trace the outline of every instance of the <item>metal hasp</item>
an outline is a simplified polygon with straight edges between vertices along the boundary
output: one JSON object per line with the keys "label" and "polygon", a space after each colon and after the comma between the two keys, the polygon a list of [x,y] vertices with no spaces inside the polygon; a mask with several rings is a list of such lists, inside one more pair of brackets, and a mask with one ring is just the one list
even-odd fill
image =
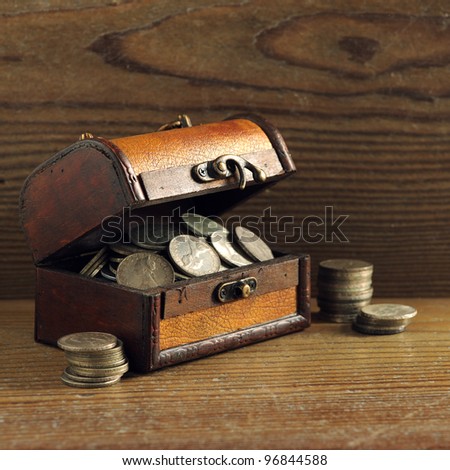
{"label": "metal hasp", "polygon": [[212,161],[201,163],[193,167],[193,175],[199,182],[209,182],[218,179],[225,179],[237,174],[239,179],[239,187],[241,190],[245,189],[247,178],[245,171],[246,168],[252,172],[254,180],[259,183],[263,183],[267,177],[265,171],[251,163],[247,160],[237,155],[223,155]]}
{"label": "metal hasp", "polygon": [[192,123],[190,118],[188,115],[182,114],[183,115],[179,115],[177,120],[167,123],[159,127],[157,131],[159,132],[162,131],[170,130],[180,128],[192,127]]}
{"label": "metal hasp", "polygon": [[257,281],[255,277],[250,277],[240,280],[223,283],[218,286],[216,291],[218,300],[223,303],[245,298],[249,297],[250,295],[254,293],[257,287]]}

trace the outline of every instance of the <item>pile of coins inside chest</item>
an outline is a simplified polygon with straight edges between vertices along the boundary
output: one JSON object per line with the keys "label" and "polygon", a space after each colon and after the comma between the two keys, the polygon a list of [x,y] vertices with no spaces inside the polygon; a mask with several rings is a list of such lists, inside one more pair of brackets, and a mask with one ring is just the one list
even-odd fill
{"label": "pile of coins inside chest", "polygon": [[174,282],[215,273],[234,267],[240,267],[272,259],[274,256],[270,248],[258,235],[246,228],[237,225],[232,232],[215,220],[190,212],[182,215],[181,229],[176,229],[170,224],[143,223],[132,229],[129,234],[131,243],[116,243],[105,246],[93,256],[80,272],[84,276],[101,278],[135,289],[144,290],[168,285]]}

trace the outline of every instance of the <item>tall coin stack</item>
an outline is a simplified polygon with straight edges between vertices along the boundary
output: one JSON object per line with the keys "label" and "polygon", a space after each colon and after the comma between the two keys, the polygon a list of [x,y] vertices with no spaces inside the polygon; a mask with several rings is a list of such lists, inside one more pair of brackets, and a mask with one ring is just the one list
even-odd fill
{"label": "tall coin stack", "polygon": [[123,343],[113,335],[107,333],[97,332],[84,332],[64,336],[58,340],[58,346],[65,351],[65,355],[69,365],[62,374],[61,379],[66,385],[83,388],[94,388],[110,386],[120,381],[122,375],[128,371],[128,362],[123,350]]}
{"label": "tall coin stack", "polygon": [[321,318],[328,321],[341,323],[346,322],[352,322],[362,307],[370,304],[373,293],[372,283],[373,265],[365,261],[349,259],[331,259],[323,261],[319,264],[318,281],[318,297],[317,299]]}

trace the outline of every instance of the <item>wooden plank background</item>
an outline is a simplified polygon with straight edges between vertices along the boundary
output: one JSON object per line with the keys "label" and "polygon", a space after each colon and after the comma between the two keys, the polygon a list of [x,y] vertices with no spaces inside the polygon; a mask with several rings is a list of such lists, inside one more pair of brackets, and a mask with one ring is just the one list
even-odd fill
{"label": "wooden plank background", "polygon": [[18,195],[25,177],[43,160],[76,140],[82,131],[110,138],[147,132],[185,112],[195,123],[217,121],[237,112],[253,111],[269,118],[282,132],[298,166],[298,174],[242,207],[240,212],[257,214],[270,205],[274,215],[294,215],[298,224],[307,216],[323,217],[325,206],[333,206],[335,215],[349,215],[342,228],[350,243],[298,243],[288,248],[293,252],[310,252],[313,258],[313,281],[321,258],[352,256],[375,262],[375,295],[448,295],[450,286],[450,137],[450,7],[447,1],[393,0],[389,2],[349,0],[288,0],[277,2],[262,0],[133,1],[67,0],[2,0],[0,7],[0,297],[32,297],[34,290],[33,264],[18,225]]}

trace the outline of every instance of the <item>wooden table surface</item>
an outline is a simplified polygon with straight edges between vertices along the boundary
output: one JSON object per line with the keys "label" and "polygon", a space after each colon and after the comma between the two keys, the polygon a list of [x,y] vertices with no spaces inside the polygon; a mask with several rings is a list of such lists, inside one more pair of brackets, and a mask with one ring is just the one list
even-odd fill
{"label": "wooden table surface", "polygon": [[33,302],[28,300],[2,301],[0,305],[1,316],[0,449],[379,449],[449,449],[450,442],[450,299],[389,299],[418,307],[419,314],[404,333],[390,336],[367,336],[352,331],[349,325],[315,322],[308,330],[234,351],[145,375],[128,375],[118,384],[110,388],[85,390],[64,386],[59,379],[66,362],[63,351],[33,342]]}

